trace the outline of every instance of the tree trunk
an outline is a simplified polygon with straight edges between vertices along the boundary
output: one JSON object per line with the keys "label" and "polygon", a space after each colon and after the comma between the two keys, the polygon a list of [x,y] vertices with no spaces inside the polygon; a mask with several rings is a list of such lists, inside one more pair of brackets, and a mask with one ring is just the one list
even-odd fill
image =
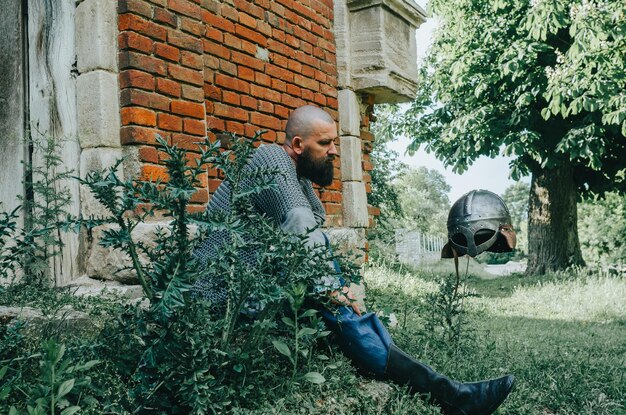
{"label": "tree trunk", "polygon": [[584,265],[579,243],[577,225],[577,192],[573,177],[573,169],[571,163],[563,162],[559,167],[537,171],[532,174],[531,189],[529,199],[528,244],[529,255],[526,275],[541,274],[552,271],[563,270],[574,265]]}

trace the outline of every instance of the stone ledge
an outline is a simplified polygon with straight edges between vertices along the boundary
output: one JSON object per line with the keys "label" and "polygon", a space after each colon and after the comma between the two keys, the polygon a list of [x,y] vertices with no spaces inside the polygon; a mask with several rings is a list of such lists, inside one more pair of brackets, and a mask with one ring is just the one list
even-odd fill
{"label": "stone ledge", "polygon": [[68,306],[63,307],[56,311],[50,315],[44,314],[41,310],[31,307],[14,307],[0,306],[0,325],[5,325],[14,324],[15,321],[22,321],[27,323],[27,330],[39,330],[51,326],[60,331],[71,330],[91,331],[96,327],[89,315],[83,312],[77,311]]}

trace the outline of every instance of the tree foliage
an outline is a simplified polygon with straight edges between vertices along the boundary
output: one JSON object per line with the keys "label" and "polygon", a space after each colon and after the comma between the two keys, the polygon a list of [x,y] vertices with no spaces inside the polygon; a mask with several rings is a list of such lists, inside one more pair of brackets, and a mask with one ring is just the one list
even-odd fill
{"label": "tree foliage", "polygon": [[404,228],[418,230],[429,234],[447,236],[446,222],[450,204],[448,193],[451,189],[450,185],[445,181],[445,177],[438,171],[421,166],[417,168],[413,168],[400,175],[394,183],[399,199],[403,214],[403,218],[399,224]]}
{"label": "tree foliage", "polygon": [[626,196],[611,192],[605,194],[605,197],[585,201],[579,205],[579,231],[581,246],[585,260],[593,264],[605,265],[626,264],[626,242],[624,236],[626,232]]}
{"label": "tree foliage", "polygon": [[574,165],[574,175],[579,191],[615,189],[626,190],[625,172],[626,94],[626,4],[620,0],[578,1],[556,0],[512,1],[458,0],[453,2],[434,0],[430,4],[433,13],[441,19],[431,51],[421,69],[418,96],[408,111],[398,121],[402,131],[414,138],[409,150],[414,152],[423,143],[457,172],[462,172],[480,155],[497,156],[503,147],[506,155],[514,156],[511,173],[513,178],[542,169],[550,169],[568,160]]}

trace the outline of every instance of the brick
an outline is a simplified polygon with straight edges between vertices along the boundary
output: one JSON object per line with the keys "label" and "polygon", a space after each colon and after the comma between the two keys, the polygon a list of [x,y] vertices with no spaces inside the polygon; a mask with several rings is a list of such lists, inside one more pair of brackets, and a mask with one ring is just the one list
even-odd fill
{"label": "brick", "polygon": [[208,116],[206,117],[207,129],[216,131],[221,132],[225,130],[225,121],[221,119],[212,116]]}
{"label": "brick", "polygon": [[213,113],[215,116],[243,121],[248,121],[248,111],[235,107],[219,103],[214,103],[214,109]]}
{"label": "brick", "polygon": [[272,86],[271,84],[272,89],[282,92],[285,92],[286,90],[286,83],[282,81],[277,79],[273,79],[272,82]]}
{"label": "brick", "polygon": [[154,147],[148,146],[140,146],[138,149],[138,155],[140,160],[145,162],[157,164],[159,161],[159,154],[158,150]]}
{"label": "brick", "polygon": [[121,91],[120,98],[120,106],[140,106],[157,110],[168,111],[170,106],[170,99],[164,96],[155,93],[134,89],[125,89]]}
{"label": "brick", "polygon": [[207,12],[202,14],[202,19],[204,23],[212,27],[220,29],[226,32],[235,33],[235,24],[228,20],[223,17],[219,16],[214,13]]}
{"label": "brick", "polygon": [[189,102],[185,101],[178,100],[176,101],[172,101],[171,106],[171,112],[180,115],[187,116],[200,119],[204,119],[205,113],[204,105],[202,104]]}
{"label": "brick", "polygon": [[167,32],[167,39],[168,43],[181,49],[185,49],[199,53],[203,53],[203,44],[201,39],[182,32],[174,29],[169,29]]}
{"label": "brick", "polygon": [[272,59],[272,63],[283,68],[287,69],[288,67],[289,59],[283,56],[277,54],[273,54]]}
{"label": "brick", "polygon": [[118,21],[118,26],[120,31],[131,30],[142,34],[152,38],[164,41],[166,38],[166,29],[155,23],[147,20],[137,15],[127,13],[119,16]]}
{"label": "brick", "polygon": [[238,19],[239,23],[252,29],[256,29],[257,23],[257,19],[244,12],[239,12],[238,17]]}
{"label": "brick", "polygon": [[237,65],[233,63],[228,60],[220,59],[219,66],[220,71],[225,73],[229,75],[236,76],[238,71],[237,69]]}
{"label": "brick", "polygon": [[277,91],[273,91],[273,90],[255,85],[250,85],[250,94],[255,97],[263,99],[274,102],[280,102],[281,98],[281,93]]}
{"label": "brick", "polygon": [[321,192],[321,200],[322,202],[326,202],[341,203],[342,201],[341,193],[335,192],[323,191],[325,192]]}
{"label": "brick", "polygon": [[133,124],[147,126],[151,127],[156,125],[156,114],[151,110],[145,108],[137,107],[126,107],[122,108],[120,112],[122,125],[128,125]]}
{"label": "brick", "polygon": [[204,65],[203,64],[203,59],[202,55],[187,51],[183,51],[181,54],[181,59],[180,61],[184,66],[195,69],[202,69]]}
{"label": "brick", "polygon": [[222,16],[234,22],[238,22],[238,12],[235,8],[230,6],[226,4],[222,4],[220,11],[221,16]]}
{"label": "brick", "polygon": [[166,64],[162,60],[152,57],[129,51],[119,52],[119,65],[121,70],[133,68],[160,75],[166,75]]}
{"label": "brick", "polygon": [[302,92],[301,93],[301,88],[298,87],[298,86],[291,84],[287,84],[287,88],[286,90],[288,94],[296,96],[300,96]]}
{"label": "brick", "polygon": [[256,110],[258,105],[258,101],[256,99],[246,95],[242,95],[240,99],[241,99],[241,106],[247,108],[251,109]]}
{"label": "brick", "polygon": [[235,33],[246,39],[250,40],[252,42],[265,47],[267,46],[267,36],[263,35],[256,31],[254,31],[240,24],[235,24]]}
{"label": "brick", "polygon": [[178,65],[172,64],[168,64],[168,73],[170,77],[177,80],[195,85],[202,86],[204,83],[204,75],[202,71],[200,71],[182,67]]}
{"label": "brick", "polygon": [[163,113],[159,113],[157,119],[157,126],[161,129],[172,131],[176,131],[178,132],[182,131],[182,118],[174,115]]}
{"label": "brick", "polygon": [[208,191],[207,189],[197,189],[195,193],[193,193],[190,199],[190,202],[195,203],[207,203],[208,201],[209,196]]}
{"label": "brick", "polygon": [[237,134],[238,135],[243,135],[245,134],[245,130],[244,125],[238,122],[231,121],[227,121],[226,124],[226,131]]}
{"label": "brick", "polygon": [[221,43],[224,42],[224,33],[220,30],[214,27],[209,26],[207,25],[205,29],[205,33],[204,34],[207,38]]}
{"label": "brick", "polygon": [[156,135],[158,134],[158,130],[143,127],[135,126],[122,126],[120,130],[120,137],[122,145],[133,144],[141,144],[156,145]]}
{"label": "brick", "polygon": [[271,82],[272,78],[269,76],[263,73],[257,72],[255,72],[255,82],[261,85],[266,86],[271,86]]}
{"label": "brick", "polygon": [[120,89],[132,87],[149,90],[154,90],[155,82],[155,78],[151,74],[144,72],[136,70],[126,70],[121,72],[119,76],[120,85]]}
{"label": "brick", "polygon": [[203,143],[203,139],[200,137],[186,134],[174,133],[172,136],[172,143],[176,145],[181,148],[192,151],[197,152],[199,151],[200,147]]}
{"label": "brick", "polygon": [[263,21],[257,21],[257,25],[256,30],[258,31],[267,37],[271,37],[273,29],[272,28],[267,22]]}
{"label": "brick", "polygon": [[169,45],[162,43],[157,43],[155,49],[155,55],[171,61],[178,62],[180,55],[179,49]]}
{"label": "brick", "polygon": [[244,66],[239,66],[237,69],[237,74],[238,78],[249,81],[254,81],[255,79],[255,74],[254,70]]}
{"label": "brick", "polygon": [[227,104],[239,106],[241,102],[240,99],[240,94],[230,91],[223,91],[222,94],[222,102],[226,103]]}
{"label": "brick", "polygon": [[206,136],[206,124],[204,120],[184,119],[183,124],[183,131],[188,134],[196,135],[201,136]]}
{"label": "brick", "polygon": [[258,107],[259,111],[272,114],[273,116],[274,114],[274,106],[272,103],[265,101],[260,101],[258,105]]}
{"label": "brick", "polygon": [[323,94],[319,93],[316,93],[313,101],[321,106],[326,106],[326,98]]}
{"label": "brick", "polygon": [[153,6],[146,2],[141,0],[119,0],[118,5],[118,13],[121,14],[129,12],[136,13],[148,18],[152,18],[152,12]]}
{"label": "brick", "polygon": [[277,130],[281,128],[281,123],[279,119],[275,117],[263,114],[257,113],[250,113],[250,121],[251,123],[259,125],[263,127],[272,129]]}
{"label": "brick", "polygon": [[205,84],[203,90],[204,88],[204,92],[205,98],[214,100],[218,101],[221,100],[221,89],[213,85],[209,84]]}
{"label": "brick", "polygon": [[292,72],[271,64],[267,64],[265,68],[266,74],[272,77],[280,79],[287,82],[294,83],[294,75]]}
{"label": "brick", "polygon": [[181,30],[190,34],[194,35],[198,37],[202,36],[204,32],[204,27],[202,23],[194,19],[186,18],[186,17],[181,19],[181,27],[180,25]]}
{"label": "brick", "polygon": [[[175,97],[181,97],[181,86],[179,83],[166,78],[157,78],[156,83],[156,91],[161,93]],[[169,106],[165,109],[169,110]]]}
{"label": "brick", "polygon": [[203,102],[204,98],[204,92],[203,88],[189,85],[182,85],[182,97],[189,100],[199,102]]}
{"label": "brick", "polygon": [[127,49],[140,51],[148,54],[152,53],[154,46],[154,41],[147,37],[134,32],[125,32],[119,33],[118,40],[120,49],[126,50]]}
{"label": "brick", "polygon": [[316,71],[312,67],[305,65],[304,64],[299,72],[305,77],[313,78],[315,77],[315,73]]}
{"label": "brick", "polygon": [[229,59],[231,54],[230,50],[222,45],[205,39],[203,43],[204,52],[208,54],[213,55],[225,59]]}
{"label": "brick", "polygon": [[320,88],[319,82],[309,78],[303,76],[298,74],[295,74],[293,80],[296,84],[308,89],[312,90],[316,92],[319,92]]}
{"label": "brick", "polygon": [[212,194],[215,192],[221,183],[222,181],[218,179],[210,179],[209,178],[208,183],[209,192]]}
{"label": "brick", "polygon": [[168,7],[169,9],[184,15],[194,18],[198,18],[201,14],[202,10],[200,6],[188,0],[168,0]]}
{"label": "brick", "polygon": [[224,88],[237,91],[248,94],[250,91],[251,86],[247,82],[240,80],[236,78],[221,74],[215,74],[215,84]]}
{"label": "brick", "polygon": [[283,119],[287,119],[290,113],[289,109],[283,106],[278,105],[274,105],[274,114],[279,117]]}
{"label": "brick", "polygon": [[140,180],[156,182],[158,181],[163,182],[167,182],[169,179],[165,166],[155,165],[151,165],[147,164],[141,166]]}
{"label": "brick", "polygon": [[175,14],[167,10],[159,8],[154,9],[154,20],[157,22],[163,23],[172,27],[177,27],[178,23],[178,19]]}
{"label": "brick", "polygon": [[252,16],[253,16],[257,19],[263,20],[264,16],[264,10],[260,7],[256,5],[252,2],[248,0],[234,0],[234,4],[237,9],[242,10]]}
{"label": "brick", "polygon": [[254,57],[235,51],[231,51],[231,60],[235,63],[243,65],[258,70],[263,70],[265,66],[264,62]]}
{"label": "brick", "polygon": [[[203,58],[205,68],[216,69],[220,68],[219,67],[219,60],[217,57],[208,55],[204,55]],[[205,71],[205,81],[208,81],[207,76],[213,72],[211,71]]]}
{"label": "brick", "polygon": [[282,94],[280,101],[282,104],[288,107],[292,108],[296,108],[305,105],[306,103],[305,101],[299,98],[294,97],[287,94]]}
{"label": "brick", "polygon": [[311,91],[307,89],[301,89],[301,91],[300,98],[301,98],[306,101],[313,101],[314,97],[314,93]]}

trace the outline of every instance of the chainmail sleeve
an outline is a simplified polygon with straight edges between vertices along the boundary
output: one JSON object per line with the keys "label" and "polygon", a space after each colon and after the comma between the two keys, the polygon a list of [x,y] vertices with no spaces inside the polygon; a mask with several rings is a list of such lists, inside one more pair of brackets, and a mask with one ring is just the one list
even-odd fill
{"label": "chainmail sleeve", "polygon": [[[319,227],[325,222],[325,210],[308,179],[298,177],[294,163],[283,148],[275,144],[259,146],[247,164],[251,170],[266,169],[279,172],[275,177],[275,188],[265,190],[253,196],[252,202],[257,210],[271,218],[287,233],[301,234],[311,229],[316,228],[308,237],[307,247],[322,247],[326,245],[326,239]],[[214,304],[224,303],[226,299],[226,292],[223,282],[213,276],[207,275],[196,283],[194,290]],[[199,245],[194,254],[203,264],[210,258],[214,258],[228,238],[227,232],[213,232]],[[209,211],[219,210],[227,213],[231,212],[230,199],[231,188],[229,182],[223,182],[212,197],[207,207]],[[330,276],[316,283],[316,291],[339,288],[341,282],[336,278]],[[245,252],[240,255],[243,261],[254,263],[254,252]]]}

